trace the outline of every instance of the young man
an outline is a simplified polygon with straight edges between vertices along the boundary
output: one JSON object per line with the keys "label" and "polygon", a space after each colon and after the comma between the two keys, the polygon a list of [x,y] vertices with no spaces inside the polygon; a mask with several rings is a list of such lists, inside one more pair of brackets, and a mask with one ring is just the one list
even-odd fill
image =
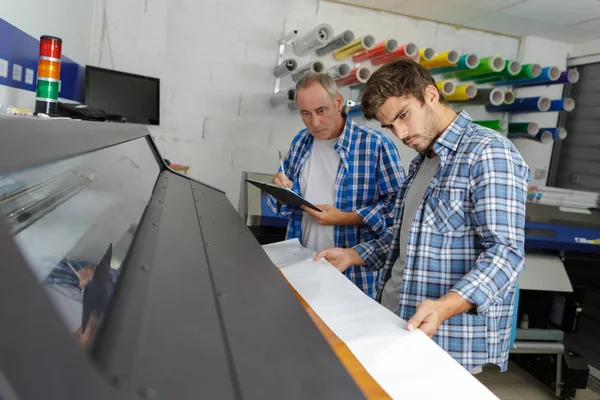
{"label": "young man", "polygon": [[[269,206],[274,212],[290,217],[286,239],[299,238],[304,246],[317,252],[332,246],[347,248],[383,235],[392,222],[393,207],[398,189],[404,177],[404,173],[396,147],[391,140],[381,133],[357,124],[348,116],[342,113],[342,98],[332,78],[325,74],[309,74],[298,82],[296,88],[296,100],[302,119],[306,126],[292,141],[291,148],[283,162],[284,170],[273,176],[273,184],[291,188],[323,211],[318,212],[306,207],[301,210],[293,210],[285,205],[278,204],[272,196],[269,200]],[[380,275],[378,271],[370,271],[358,266],[350,266],[344,271],[347,277],[369,296],[375,297]]]}
{"label": "young man", "polygon": [[358,245],[351,249],[328,249],[318,254],[317,259],[324,257],[343,272],[349,265],[365,265],[368,270],[384,270],[378,299],[386,307],[408,321],[407,330],[419,328],[431,337],[469,371],[477,372],[483,364],[492,363],[506,370],[516,281],[524,266],[524,238],[525,204],[530,170],[511,142],[494,131],[474,124],[466,111],[458,114],[451,109],[437,89],[430,73],[417,63],[406,58],[380,68],[369,80],[362,96],[362,106],[366,119],[375,118],[408,146],[420,153],[413,161],[406,179],[400,189],[396,203],[393,228],[382,238]]}

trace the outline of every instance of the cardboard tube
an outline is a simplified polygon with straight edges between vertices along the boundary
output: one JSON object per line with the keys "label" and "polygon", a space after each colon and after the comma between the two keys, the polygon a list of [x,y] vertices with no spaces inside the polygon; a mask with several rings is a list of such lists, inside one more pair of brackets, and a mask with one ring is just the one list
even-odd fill
{"label": "cardboard tube", "polygon": [[436,82],[436,85],[439,91],[446,97],[451,95],[455,92],[456,88],[454,82],[449,80],[444,80],[446,81],[440,81]]}
{"label": "cardboard tube", "polygon": [[452,50],[448,51],[435,55],[432,59],[428,60],[422,57],[419,62],[423,66],[428,69],[432,68],[453,66],[456,65],[459,59],[459,55],[456,51]]}
{"label": "cardboard tube", "polygon": [[296,82],[302,78],[305,75],[309,73],[314,72],[318,73],[323,72],[324,68],[324,64],[318,61],[316,61],[305,65],[304,66],[300,68],[291,75],[293,81]]}
{"label": "cardboard tube", "polygon": [[455,91],[451,96],[446,96],[446,100],[451,101],[462,101],[471,99],[477,95],[477,89],[475,85],[469,84],[457,86]]}
{"label": "cardboard tube", "polygon": [[354,54],[373,48],[375,44],[375,38],[371,35],[366,35],[361,37],[346,45],[341,47],[334,51],[333,56],[337,61],[343,60],[349,57]]}
{"label": "cardboard tube", "polygon": [[282,77],[296,70],[298,66],[296,60],[292,59],[288,59],[284,61],[274,69],[274,75],[277,77]]}
{"label": "cardboard tube", "polygon": [[351,69],[349,65],[345,63],[340,63],[342,64],[335,65],[327,69],[326,72],[330,76],[335,79],[346,77],[350,74]]}

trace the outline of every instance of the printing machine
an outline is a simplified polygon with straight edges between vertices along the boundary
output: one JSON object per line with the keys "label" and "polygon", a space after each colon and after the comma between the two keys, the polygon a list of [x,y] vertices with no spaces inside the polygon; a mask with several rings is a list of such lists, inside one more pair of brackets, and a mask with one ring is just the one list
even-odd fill
{"label": "printing machine", "polygon": [[4,400],[55,399],[305,399],[364,398],[359,389],[222,191],[171,171],[161,158],[145,126],[137,125],[0,116],[0,398]]}

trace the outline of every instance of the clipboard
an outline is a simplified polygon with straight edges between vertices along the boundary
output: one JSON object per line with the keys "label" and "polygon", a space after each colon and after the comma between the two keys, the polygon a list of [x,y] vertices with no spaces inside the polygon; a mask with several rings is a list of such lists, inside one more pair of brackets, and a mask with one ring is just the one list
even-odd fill
{"label": "clipboard", "polygon": [[302,204],[317,211],[322,212],[322,210],[315,206],[299,195],[288,188],[284,188],[270,184],[250,179],[244,179],[250,183],[273,196],[277,199],[291,207],[296,209],[300,209]]}

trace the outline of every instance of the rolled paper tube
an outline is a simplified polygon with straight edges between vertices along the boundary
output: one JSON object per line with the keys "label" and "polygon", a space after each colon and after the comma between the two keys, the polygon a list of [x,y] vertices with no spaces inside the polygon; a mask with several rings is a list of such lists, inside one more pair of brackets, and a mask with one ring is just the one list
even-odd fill
{"label": "rolled paper tube", "polygon": [[335,81],[338,86],[342,86],[353,85],[361,83],[366,83],[370,76],[371,72],[368,68],[364,67],[356,67],[351,70],[349,75],[346,77],[338,79]]}
{"label": "rolled paper tube", "polygon": [[503,104],[509,105],[514,103],[516,97],[512,91],[510,90],[508,90],[504,92],[504,100]]}
{"label": "rolled paper tube", "polygon": [[455,66],[442,67],[438,68],[434,68],[430,69],[430,74],[441,74],[461,71],[466,70],[470,70],[476,68],[479,64],[479,57],[475,54],[469,53],[461,56]]}
{"label": "rolled paper tube", "polygon": [[459,59],[459,55],[456,51],[452,50],[448,51],[435,55],[431,60],[427,60],[423,58],[420,59],[419,63],[424,67],[428,69],[432,68],[453,66],[456,65]]}
{"label": "rolled paper tube", "polygon": [[319,56],[323,56],[334,51],[335,50],[352,42],[355,38],[354,32],[347,30],[340,34],[335,37],[329,42],[324,46],[315,50],[315,53]]}
{"label": "rolled paper tube", "polygon": [[475,85],[469,84],[457,86],[455,91],[452,95],[446,96],[446,100],[451,101],[460,101],[467,100],[471,99],[477,95],[477,89]]}
{"label": "rolled paper tube", "polygon": [[386,64],[396,59],[404,57],[411,58],[417,57],[419,53],[418,47],[413,43],[410,42],[403,45],[400,45],[394,52],[385,54],[381,56],[372,59],[371,62],[374,66]]}
{"label": "rolled paper tube", "polygon": [[522,123],[509,123],[508,128],[509,134],[523,133],[527,133],[531,136],[536,136],[540,129],[538,124],[534,122],[524,122]]}
{"label": "rolled paper tube", "polygon": [[559,79],[561,74],[559,67],[544,67],[539,76],[532,78],[513,80],[508,80],[501,82],[496,83],[496,86],[501,86],[510,85],[516,87],[521,87],[519,86],[535,83],[542,84],[545,82],[550,82],[555,81]]}
{"label": "rolled paper tube", "polygon": [[324,66],[321,62],[317,61],[316,61],[305,65],[296,70],[291,76],[293,81],[296,82],[302,78],[305,75],[309,73],[314,72],[318,73],[323,72],[324,68]]}
{"label": "rolled paper tube", "polygon": [[387,54],[391,53],[397,50],[399,45],[397,40],[393,39],[388,39],[377,44],[371,49],[357,54],[352,57],[354,62],[361,62],[365,61]]}
{"label": "rolled paper tube", "polygon": [[277,77],[282,77],[296,70],[298,66],[296,60],[292,59],[288,59],[284,61],[274,69],[274,75]]}
{"label": "rolled paper tube", "polygon": [[366,35],[356,39],[352,42],[335,50],[333,54],[334,59],[339,60],[337,61],[343,60],[357,53],[367,50],[371,49],[375,44],[375,38],[371,35]]}
{"label": "rolled paper tube", "polygon": [[273,107],[293,101],[295,98],[295,89],[291,88],[289,89],[283,90],[276,93],[270,96],[270,102]]}
{"label": "rolled paper tube", "polygon": [[578,82],[580,75],[577,69],[570,69],[565,71],[561,72],[559,78],[553,81],[552,80],[542,81],[537,81],[529,83],[519,83],[517,87],[528,87],[549,85],[560,84],[573,84]]}
{"label": "rolled paper tube", "polygon": [[502,90],[495,88],[491,89],[487,88],[482,89],[478,88],[477,93],[474,97],[465,101],[469,104],[496,105],[500,105],[504,103],[504,93]]}
{"label": "rolled paper tube", "polygon": [[335,65],[327,69],[326,72],[330,76],[335,79],[342,78],[348,76],[350,73],[351,69],[349,65],[345,63],[340,63],[342,64]]}
{"label": "rolled paper tube", "polygon": [[552,133],[554,141],[555,140],[562,140],[566,138],[567,136],[567,131],[565,128],[559,127],[556,127],[552,128],[540,128],[540,130],[544,131],[548,131]]}
{"label": "rolled paper tube", "polygon": [[446,81],[440,81],[436,82],[436,85],[439,91],[446,97],[451,95],[455,92],[456,88],[454,82],[449,80],[444,80]]}
{"label": "rolled paper tube", "polygon": [[481,120],[479,121],[472,121],[476,124],[495,130],[501,132],[506,131],[508,127],[508,123],[504,120]]}
{"label": "rolled paper tube", "polygon": [[475,76],[493,72],[499,72],[505,68],[505,61],[502,57],[496,56],[491,57],[487,57],[482,59],[477,67],[473,69],[460,71],[446,74],[446,78],[458,78],[470,76]]}
{"label": "rolled paper tube", "polygon": [[434,59],[436,53],[435,52],[432,48],[426,47],[428,48],[423,48],[419,50],[419,62],[423,61],[427,62],[433,60],[433,57]]}
{"label": "rolled paper tube", "polygon": [[[522,66],[521,71],[517,74],[510,78],[512,80],[516,80],[534,78],[540,75],[542,70],[541,66],[538,64],[527,64]],[[482,79],[477,79],[477,83],[491,83],[504,81],[508,78],[504,77],[500,79],[496,78]]]}
{"label": "rolled paper tube", "polygon": [[551,105],[551,102],[549,98],[544,96],[538,96],[540,97],[519,98],[515,99],[514,103],[509,105],[505,104],[498,106],[486,106],[486,110],[489,112],[509,112],[513,113],[528,112],[545,112],[549,110]]}
{"label": "rolled paper tube", "polygon": [[573,99],[569,98],[564,98],[566,99],[562,99],[552,100],[551,103],[550,107],[548,111],[571,112],[575,107],[575,102]]}
{"label": "rolled paper tube", "polygon": [[462,81],[473,80],[477,83],[486,83],[489,81],[496,81],[506,79],[514,79],[514,75],[515,76],[520,73],[522,67],[520,62],[512,60],[505,60],[505,65],[503,69],[497,72],[488,73],[480,75],[458,78]]}
{"label": "rolled paper tube", "polygon": [[333,28],[328,24],[320,24],[312,30],[305,35],[297,39],[293,47],[295,53],[299,56],[303,56],[307,54],[311,50],[322,46],[332,39],[333,35]]}

